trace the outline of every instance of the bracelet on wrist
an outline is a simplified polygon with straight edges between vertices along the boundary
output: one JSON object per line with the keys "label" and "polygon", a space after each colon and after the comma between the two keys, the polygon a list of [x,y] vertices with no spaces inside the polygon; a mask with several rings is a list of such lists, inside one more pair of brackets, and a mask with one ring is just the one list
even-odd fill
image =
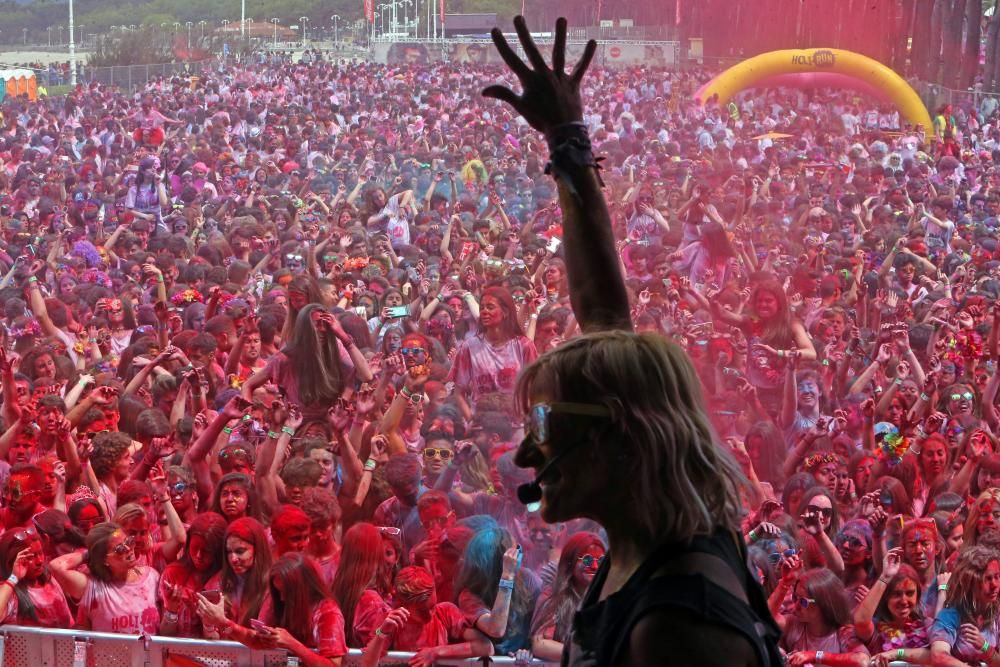
{"label": "bracelet on wrist", "polygon": [[223,432],[227,434],[232,434],[233,432],[233,428],[227,426],[222,429]]}
{"label": "bracelet on wrist", "polygon": [[295,429],[287,425],[283,425],[281,429],[282,432],[289,435],[290,436],[294,436],[295,432]]}
{"label": "bracelet on wrist", "polygon": [[941,584],[937,587],[939,591],[946,592],[948,589],[948,585],[946,584]]}
{"label": "bracelet on wrist", "polygon": [[281,435],[277,432],[269,430],[267,433],[267,437],[270,439],[278,439]]}
{"label": "bracelet on wrist", "polygon": [[823,662],[824,656],[824,651],[820,650],[821,651],[816,651],[814,660],[814,664],[820,664]]}
{"label": "bracelet on wrist", "polygon": [[748,538],[751,543],[756,541],[757,537],[756,534],[755,529],[751,529],[748,534]]}
{"label": "bracelet on wrist", "polygon": [[37,276],[32,275],[27,278],[27,282],[29,286],[36,284],[38,280]]}
{"label": "bracelet on wrist", "polygon": [[905,656],[905,652],[903,648],[899,648],[898,650],[897,648],[896,658],[901,661],[904,660]]}
{"label": "bracelet on wrist", "polygon": [[920,400],[924,402],[929,402],[930,398],[926,393],[922,392],[921,392],[919,396]]}
{"label": "bracelet on wrist", "polygon": [[507,579],[502,577],[499,581],[499,588],[513,591],[514,585],[514,579]]}
{"label": "bracelet on wrist", "polygon": [[377,462],[373,459],[369,458],[364,465],[364,470],[369,471],[374,471],[377,467]]}
{"label": "bracelet on wrist", "polygon": [[12,584],[10,585],[15,586],[19,583],[19,578],[15,575],[12,573],[6,580],[6,582]]}

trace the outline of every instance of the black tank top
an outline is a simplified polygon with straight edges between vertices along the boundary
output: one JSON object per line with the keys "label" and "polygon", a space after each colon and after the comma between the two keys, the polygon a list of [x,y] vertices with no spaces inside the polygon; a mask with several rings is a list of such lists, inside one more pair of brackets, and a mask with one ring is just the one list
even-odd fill
{"label": "black tank top", "polygon": [[[609,569],[610,559],[606,559],[594,579],[573,619],[571,634],[564,646],[562,665],[576,667],[608,667],[619,664],[627,647],[632,629],[646,615],[660,608],[684,609],[700,620],[724,626],[744,636],[754,647],[759,667],[779,667],[783,664],[778,646],[780,630],[770,615],[761,586],[749,575],[743,543],[729,532],[720,531],[710,537],[698,537],[689,545],[668,544],[659,548],[645,561],[620,590],[600,602],[599,597]],[[682,561],[696,572],[671,573],[672,566]],[[743,588],[743,595],[735,594],[726,588]],[[710,577],[696,571],[709,571]]]}

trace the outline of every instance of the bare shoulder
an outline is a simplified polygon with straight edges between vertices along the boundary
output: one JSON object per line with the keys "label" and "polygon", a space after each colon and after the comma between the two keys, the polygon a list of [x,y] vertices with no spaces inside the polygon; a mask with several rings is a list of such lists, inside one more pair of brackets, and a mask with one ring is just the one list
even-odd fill
{"label": "bare shoulder", "polygon": [[707,622],[682,609],[665,608],[653,611],[641,619],[631,633],[628,651],[622,664],[635,666],[669,664],[673,667],[687,665],[702,667],[758,667],[759,661],[753,646],[750,641],[737,631],[719,624]]}

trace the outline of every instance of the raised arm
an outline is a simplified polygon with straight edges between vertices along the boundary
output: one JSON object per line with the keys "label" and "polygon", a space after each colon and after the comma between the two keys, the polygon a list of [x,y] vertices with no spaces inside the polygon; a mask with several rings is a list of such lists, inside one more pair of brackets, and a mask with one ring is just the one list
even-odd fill
{"label": "raised arm", "polygon": [[507,102],[536,129],[544,133],[548,141],[552,160],[548,170],[556,179],[564,221],[564,239],[568,278],[573,309],[584,331],[608,329],[632,330],[627,295],[615,248],[609,211],[601,190],[595,160],[584,123],[580,83],[596,51],[596,41],[589,41],[579,62],[571,74],[565,72],[566,19],[557,20],[551,68],[547,66],[532,38],[522,16],[514,18],[514,25],[531,68],[514,53],[499,28],[493,28],[492,38],[501,56],[520,81],[524,93],[519,96],[505,86],[496,85],[485,88],[482,95]]}

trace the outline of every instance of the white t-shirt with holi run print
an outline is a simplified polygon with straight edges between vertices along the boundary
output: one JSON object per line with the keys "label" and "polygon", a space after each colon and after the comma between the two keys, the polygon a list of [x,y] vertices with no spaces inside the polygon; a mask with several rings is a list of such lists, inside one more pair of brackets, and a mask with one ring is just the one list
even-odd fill
{"label": "white t-shirt with holi run print", "polygon": [[103,582],[91,577],[79,605],[78,624],[96,631],[130,634],[154,634],[158,631],[160,619],[156,601],[160,573],[148,566],[139,566],[142,575],[135,582],[125,583],[113,583]]}

